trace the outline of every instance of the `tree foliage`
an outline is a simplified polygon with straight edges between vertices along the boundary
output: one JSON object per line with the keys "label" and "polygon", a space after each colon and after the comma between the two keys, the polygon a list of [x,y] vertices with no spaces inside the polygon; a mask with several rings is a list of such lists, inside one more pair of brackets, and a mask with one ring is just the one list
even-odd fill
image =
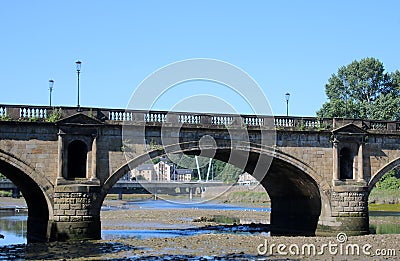
{"label": "tree foliage", "polygon": [[400,187],[400,169],[394,169],[385,174],[379,181],[376,185],[377,188],[383,190],[398,190]]}
{"label": "tree foliage", "polygon": [[381,120],[396,120],[400,119],[400,73],[397,69],[394,73],[389,73],[385,72],[384,65],[378,59],[372,58],[366,58],[359,61],[355,60],[350,64],[339,68],[337,74],[332,74],[327,83],[325,89],[328,100],[317,113],[317,117],[330,117],[363,118]]}

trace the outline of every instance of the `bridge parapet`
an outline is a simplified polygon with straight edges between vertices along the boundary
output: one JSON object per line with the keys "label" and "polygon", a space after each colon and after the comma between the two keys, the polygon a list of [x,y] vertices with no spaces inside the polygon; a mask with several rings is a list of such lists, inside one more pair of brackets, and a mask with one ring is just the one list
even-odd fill
{"label": "bridge parapet", "polygon": [[34,121],[43,122],[56,121],[62,118],[71,116],[79,112],[108,124],[169,124],[202,125],[237,127],[243,127],[284,130],[301,131],[320,130],[332,130],[351,123],[369,131],[376,132],[400,132],[400,121],[382,121],[357,119],[335,118],[298,117],[288,116],[248,115],[220,114],[195,113],[191,112],[178,112],[156,111],[136,110],[114,109],[100,108],[80,107],[78,112],[78,107],[68,107],[64,106],[58,107],[25,105],[0,105],[0,120],[7,121]]}

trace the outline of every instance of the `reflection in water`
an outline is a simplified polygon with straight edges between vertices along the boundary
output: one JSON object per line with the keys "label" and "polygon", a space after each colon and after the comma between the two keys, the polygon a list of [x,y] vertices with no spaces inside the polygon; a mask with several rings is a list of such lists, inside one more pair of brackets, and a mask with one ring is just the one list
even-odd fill
{"label": "reflection in water", "polygon": [[400,234],[400,212],[384,211],[370,211],[370,232],[376,234]]}
{"label": "reflection in water", "polygon": [[4,236],[4,238],[0,240],[0,245],[19,244],[26,243],[26,234],[28,211],[24,210],[19,211],[14,209],[0,209],[0,234]]}
{"label": "reflection in water", "polygon": [[[18,211],[14,209],[0,209],[0,234],[4,236],[3,240],[0,237],[0,246],[15,244],[26,244],[27,210],[25,209]],[[189,235],[210,232],[210,231],[181,230],[183,228],[175,225],[167,228],[165,224],[160,224],[160,230],[156,231],[152,230],[141,231],[123,230],[106,230],[102,231],[103,238],[109,239],[117,237],[122,238],[140,235],[145,238],[154,237],[171,237]],[[149,201],[145,200],[128,203],[125,207],[133,210],[138,208],[147,209],[162,209],[185,208],[222,209],[257,211],[270,211],[270,208],[250,208],[221,204],[200,204],[196,205],[190,204],[179,204],[163,201]],[[400,212],[370,211],[370,227],[371,233],[382,234],[400,234]],[[234,223],[249,224],[253,220],[223,220],[227,218],[222,216],[215,222],[220,223]],[[103,208],[103,211],[107,210],[112,211],[114,208]],[[157,227],[155,224],[151,226]]]}
{"label": "reflection in water", "polygon": [[370,232],[376,234],[400,234],[400,224],[372,224],[374,225],[370,225]]}

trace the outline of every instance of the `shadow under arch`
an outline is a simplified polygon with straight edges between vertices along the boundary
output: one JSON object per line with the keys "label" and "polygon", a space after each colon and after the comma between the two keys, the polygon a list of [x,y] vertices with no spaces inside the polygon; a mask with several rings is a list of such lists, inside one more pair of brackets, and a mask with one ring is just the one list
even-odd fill
{"label": "shadow under arch", "polygon": [[26,202],[28,209],[27,234],[27,239],[28,243],[37,242],[46,242],[50,240],[51,232],[51,220],[53,220],[53,210],[51,202],[53,201],[50,191],[54,189],[54,186],[49,182],[45,176],[37,172],[27,164],[11,154],[0,150],[0,172],[14,183],[21,192]]}
{"label": "shadow under arch", "polygon": [[400,158],[393,160],[392,161],[388,163],[379,170],[377,172],[368,183],[368,195],[367,193],[368,197],[370,193],[375,186],[378,181],[387,173],[391,170],[395,168],[400,166]]}
{"label": "shadow under arch", "polygon": [[[275,235],[315,235],[316,230],[323,206],[322,201],[328,202],[326,192],[329,186],[312,168],[303,162],[289,155],[269,147],[249,143],[248,146],[217,148],[209,148],[209,157],[225,162],[229,161],[231,153],[235,152],[235,158],[246,162],[244,170],[256,177],[268,193],[271,199],[272,210],[271,213],[271,233]],[[102,188],[101,194],[96,203],[97,207],[100,208],[105,197],[114,184],[131,169],[153,158],[167,155],[166,150],[168,153],[179,152],[190,155],[201,155],[207,157],[207,149],[200,148],[198,142],[188,142],[177,145],[171,145],[169,149],[156,149],[152,151],[134,158],[114,172],[105,182]],[[255,168],[260,160],[267,159],[264,157],[271,157],[273,162],[264,169],[260,168]],[[330,204],[324,208],[330,210]],[[229,163],[235,165],[234,161]]]}

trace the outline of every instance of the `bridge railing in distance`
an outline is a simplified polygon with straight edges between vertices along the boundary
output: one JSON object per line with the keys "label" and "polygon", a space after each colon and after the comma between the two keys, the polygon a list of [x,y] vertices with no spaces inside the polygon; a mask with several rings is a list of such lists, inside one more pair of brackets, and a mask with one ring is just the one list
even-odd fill
{"label": "bridge railing in distance", "polygon": [[276,128],[280,129],[284,129],[286,128],[294,130],[300,130],[325,129],[329,129],[333,127],[333,120],[329,118],[325,119],[312,117],[302,117],[280,116],[275,116],[274,119],[274,124]]}
{"label": "bridge railing in distance", "polygon": [[190,125],[209,125],[217,127],[231,126],[233,127],[268,128],[272,128],[295,131],[320,130],[326,130],[335,129],[351,123],[367,130],[376,131],[386,131],[393,132],[400,131],[400,121],[383,121],[356,119],[303,117],[281,116],[245,115],[180,112],[154,111],[115,109],[82,107],[81,108],[62,106],[55,107],[45,106],[17,105],[0,105],[0,121],[34,121],[43,122],[54,121],[54,114],[59,113],[57,120],[68,117],[78,113],[82,113],[88,116],[109,124],[156,124],[170,124],[171,126]]}

